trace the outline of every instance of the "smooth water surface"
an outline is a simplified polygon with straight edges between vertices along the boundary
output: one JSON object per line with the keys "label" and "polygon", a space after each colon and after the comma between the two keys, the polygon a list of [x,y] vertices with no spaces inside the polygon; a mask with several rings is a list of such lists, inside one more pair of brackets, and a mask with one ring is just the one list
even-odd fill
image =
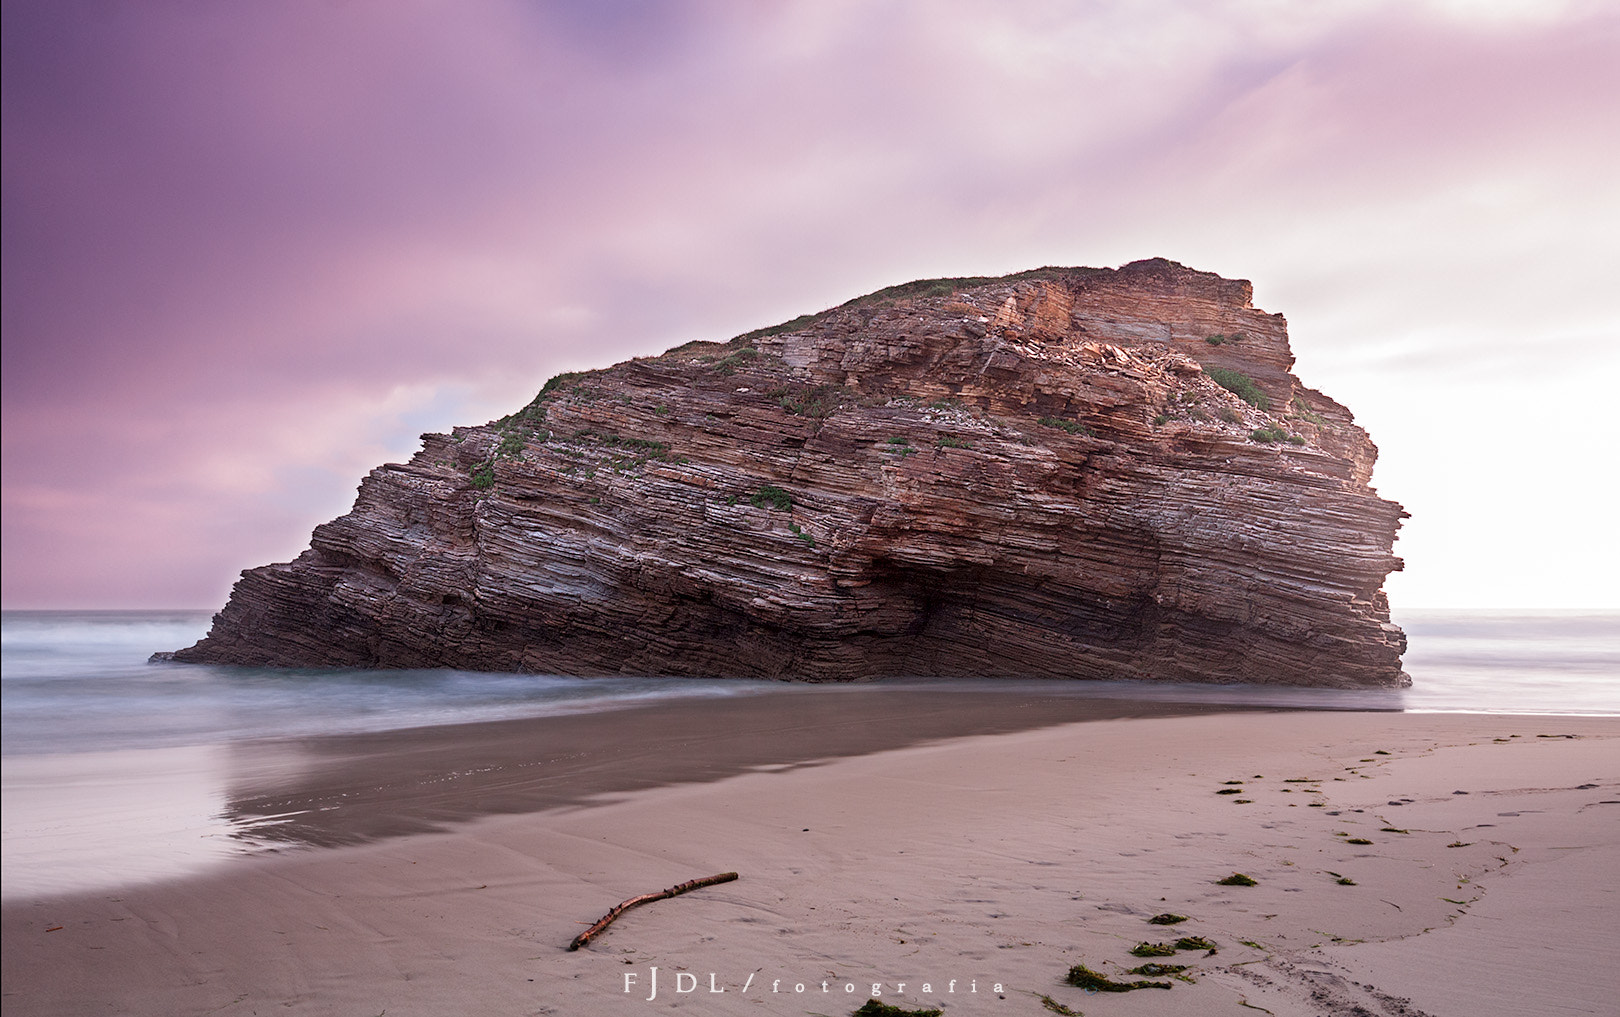
{"label": "smooth water surface", "polygon": [[1407,690],[1343,691],[1262,686],[1214,686],[1124,682],[902,681],[871,683],[854,688],[757,681],[638,678],[586,679],[437,670],[265,669],[147,662],[151,652],[187,646],[205,633],[210,617],[204,612],[5,612],[3,622],[4,896],[64,891],[181,874],[263,847],[228,804],[247,782],[284,779],[286,774],[247,771],[291,765],[287,754],[259,751],[254,746],[471,722],[608,711],[663,701],[767,695],[860,696],[863,689],[981,691],[1144,703],[1441,712],[1620,715],[1620,612],[1428,612],[1398,615],[1411,643],[1404,663],[1415,684]]}

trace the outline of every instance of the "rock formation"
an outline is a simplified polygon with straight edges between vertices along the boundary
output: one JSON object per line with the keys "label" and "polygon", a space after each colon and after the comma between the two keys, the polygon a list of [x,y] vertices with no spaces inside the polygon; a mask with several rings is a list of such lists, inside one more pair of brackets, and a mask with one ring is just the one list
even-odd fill
{"label": "rock formation", "polygon": [[834,680],[893,675],[1064,677],[1369,687],[1402,685],[1403,633],[1389,622],[1382,580],[1401,563],[1390,551],[1403,511],[1368,486],[1377,450],[1344,407],[1295,380],[1284,319],[1251,306],[1251,285],[1154,259],[1111,269],[1046,268],[995,279],[931,280],[899,286],[727,342],[693,342],[656,356],[552,379],[526,408],[491,424],[428,435],[412,461],[373,469],[349,514],[319,527],[297,560],[246,571],[206,637],[175,660],[286,666],[446,667],[555,674],[749,676]]}

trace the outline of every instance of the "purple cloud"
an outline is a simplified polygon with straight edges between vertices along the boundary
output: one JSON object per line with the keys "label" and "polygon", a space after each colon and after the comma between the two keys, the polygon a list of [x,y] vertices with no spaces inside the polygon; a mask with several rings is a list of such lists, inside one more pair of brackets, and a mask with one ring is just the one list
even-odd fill
{"label": "purple cloud", "polygon": [[[410,454],[417,431],[488,419],[525,400],[548,374],[746,330],[910,277],[1009,271],[1044,263],[1113,264],[1155,254],[1256,281],[1259,303],[1290,314],[1305,378],[1352,404],[1372,426],[1415,517],[1402,548],[1412,577],[1464,574],[1442,554],[1426,567],[1424,504],[1448,504],[1411,463],[1440,433],[1412,410],[1471,349],[1558,344],[1602,360],[1618,330],[1604,275],[1616,262],[1620,19],[1603,5],[1141,3],[1089,4],[588,3],[141,5],[44,1],[4,6],[4,592],[7,606],[216,604],[238,569],[296,552],[311,526],[341,510],[366,467]],[[1591,372],[1574,366],[1535,383],[1550,393]],[[1415,588],[1431,604],[1461,588],[1440,577]],[[1481,366],[1493,384],[1521,371]]]}

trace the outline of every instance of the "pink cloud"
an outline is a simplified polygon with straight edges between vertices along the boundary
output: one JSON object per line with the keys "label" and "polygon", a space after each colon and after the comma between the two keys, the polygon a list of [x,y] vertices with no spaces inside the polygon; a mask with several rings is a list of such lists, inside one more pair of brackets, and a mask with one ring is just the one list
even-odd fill
{"label": "pink cloud", "polygon": [[[1548,335],[1613,335],[1601,273],[1615,262],[1619,19],[1601,6],[1492,10],[1468,5],[1070,4],[532,4],[492,1],[475,5],[8,5],[5,9],[5,602],[212,604],[237,570],[293,547],[346,500],[366,465],[409,454],[417,431],[494,417],[522,400],[549,374],[756,327],[909,277],[1019,270],[1040,263],[1112,264],[1156,254],[1257,281],[1260,302],[1293,318],[1304,363],[1355,369],[1310,348],[1312,330],[1367,356],[1420,322],[1442,361],[1458,341],[1434,337],[1508,323]],[[300,439],[289,421],[327,421],[331,434]],[[1507,272],[1517,289],[1480,276]]]}

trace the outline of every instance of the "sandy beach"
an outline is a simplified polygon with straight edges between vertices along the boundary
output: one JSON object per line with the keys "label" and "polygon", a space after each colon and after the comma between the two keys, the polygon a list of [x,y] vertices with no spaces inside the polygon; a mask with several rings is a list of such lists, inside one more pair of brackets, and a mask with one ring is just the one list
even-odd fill
{"label": "sandy beach", "polygon": [[[887,1003],[972,1015],[1077,1012],[1098,1015],[1612,1014],[1620,972],[1620,719],[1391,713],[1233,712],[1069,705],[1037,697],[944,699],[928,714],[859,690],[847,697],[786,696],[242,749],[236,809],[245,815],[308,812],[282,825],[285,849],[182,879],[63,898],[8,898],[4,910],[4,1006],[8,1016],[94,1014],[782,1014],[847,1015],[874,994]],[[1074,964],[1120,979],[1145,962],[1188,965],[1170,988],[1093,994],[1063,982]],[[578,953],[565,945],[619,900],[728,870],[740,879],[633,909]],[[1132,947],[1203,936],[1216,946],[1139,959]],[[1150,924],[1161,913],[1187,916],[1175,925]],[[1219,885],[1238,872],[1256,885]]]}

